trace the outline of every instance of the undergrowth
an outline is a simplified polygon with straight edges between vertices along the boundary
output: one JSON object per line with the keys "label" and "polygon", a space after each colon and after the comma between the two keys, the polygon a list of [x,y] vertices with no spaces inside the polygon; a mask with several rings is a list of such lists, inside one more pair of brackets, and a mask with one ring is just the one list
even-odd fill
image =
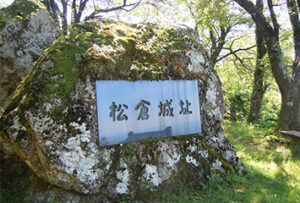
{"label": "undergrowth", "polygon": [[185,188],[178,194],[165,194],[158,200],[162,202],[277,202],[299,202],[300,196],[300,146],[291,145],[289,138],[283,136],[278,134],[272,134],[276,127],[269,123],[250,124],[241,121],[235,122],[224,121],[224,125],[225,136],[235,147],[238,155],[247,168],[247,173],[245,176],[233,175],[208,177],[208,181],[199,185],[199,187],[193,188]]}

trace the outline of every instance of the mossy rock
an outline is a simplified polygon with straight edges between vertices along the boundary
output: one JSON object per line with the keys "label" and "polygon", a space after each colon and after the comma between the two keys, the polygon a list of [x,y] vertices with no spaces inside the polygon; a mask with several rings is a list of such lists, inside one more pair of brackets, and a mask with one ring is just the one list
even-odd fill
{"label": "mossy rock", "polygon": [[12,19],[29,19],[30,15],[31,15],[39,10],[42,6],[38,1],[20,0],[15,0],[10,6],[0,9],[0,31],[5,25],[5,21]]}
{"label": "mossy rock", "polygon": [[[69,34],[58,39],[49,47],[35,64],[32,70],[21,84],[3,115],[0,119],[1,147],[6,153],[15,153],[28,164],[35,173],[50,183],[65,189],[95,196],[104,196],[111,200],[130,199],[146,199],[149,193],[156,193],[164,191],[173,192],[187,185],[198,185],[207,175],[226,172],[241,172],[245,169],[236,155],[236,151],[224,137],[221,125],[222,116],[224,105],[220,82],[216,73],[209,64],[204,52],[196,41],[195,33],[179,28],[165,29],[150,25],[130,26],[122,23],[106,22],[86,22],[88,23],[74,25]],[[95,80],[176,80],[191,79],[197,79],[199,83],[199,91],[201,111],[202,134],[178,137],[155,139],[120,145],[99,148],[95,91]]]}
{"label": "mossy rock", "polygon": [[0,9],[0,76],[1,74],[0,83],[0,95],[1,93],[0,103],[1,115],[2,113],[2,108],[5,108],[11,98],[13,93],[18,85],[30,71],[33,65],[43,53],[45,49],[49,47],[59,34],[57,25],[54,22],[45,8],[38,1],[20,0],[15,0],[10,6]]}

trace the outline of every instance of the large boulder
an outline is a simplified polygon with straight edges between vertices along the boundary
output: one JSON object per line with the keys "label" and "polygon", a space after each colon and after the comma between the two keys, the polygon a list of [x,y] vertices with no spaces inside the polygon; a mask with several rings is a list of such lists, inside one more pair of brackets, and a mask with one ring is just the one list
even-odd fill
{"label": "large boulder", "polygon": [[[71,30],[69,35],[60,37],[44,53],[38,60],[29,74],[18,88],[13,98],[0,119],[1,149],[8,154],[16,154],[40,177],[48,182],[64,189],[95,196],[108,198],[112,200],[132,198],[139,199],[147,198],[150,192],[175,191],[187,185],[197,185],[205,180],[208,175],[227,172],[242,173],[244,168],[238,157],[234,148],[224,136],[221,124],[224,106],[220,80],[210,64],[194,33],[181,28],[163,29],[150,25],[130,26],[120,23],[104,23],[91,22],[83,24],[77,24]],[[155,139],[104,147],[99,147],[95,87],[95,80],[166,80],[171,79],[177,80],[186,79],[197,79],[199,83],[199,90],[201,113],[202,133],[186,136]]]}
{"label": "large boulder", "polygon": [[14,3],[7,7],[0,10],[0,76],[1,74],[0,83],[0,107],[4,109],[7,105],[20,81],[28,74],[34,63],[42,54],[46,48],[48,48],[58,35],[58,28],[50,17],[46,9],[37,3],[27,0],[16,0]]}

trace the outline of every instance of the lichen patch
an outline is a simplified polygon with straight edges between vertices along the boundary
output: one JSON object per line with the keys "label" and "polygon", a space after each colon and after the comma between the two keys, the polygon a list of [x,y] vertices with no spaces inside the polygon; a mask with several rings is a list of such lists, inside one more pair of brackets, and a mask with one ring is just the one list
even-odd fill
{"label": "lichen patch", "polygon": [[176,164],[180,161],[181,155],[175,152],[174,151],[171,158],[170,156],[167,160],[167,164],[170,168],[175,169]]}
{"label": "lichen patch", "polygon": [[197,167],[199,164],[198,164],[196,159],[193,157],[189,155],[188,154],[185,158],[185,159],[187,163],[191,163],[195,166]]}
{"label": "lichen patch", "polygon": [[222,162],[218,159],[217,159],[212,163],[211,168],[211,170],[214,171],[224,172],[224,169],[222,167]]}
{"label": "lichen patch", "polygon": [[124,169],[126,170],[117,171],[117,175],[116,175],[118,180],[122,181],[118,183],[116,189],[117,192],[121,194],[127,193],[128,192],[129,178],[129,171],[128,169]]}
{"label": "lichen patch", "polygon": [[[97,147],[95,143],[91,142],[91,135],[89,130],[87,130],[85,122],[81,125],[77,123],[73,122],[69,125],[80,131],[76,136],[69,138],[64,146],[65,150],[60,151],[62,152],[57,152],[57,155],[59,155],[62,165],[62,169],[66,171],[68,174],[76,176],[82,183],[88,183],[89,185],[93,184],[100,174],[100,170],[96,168],[99,163],[97,152]],[[81,147],[84,142],[85,147],[83,148]]]}
{"label": "lichen patch", "polygon": [[157,167],[158,166],[147,164],[146,164],[145,168],[145,172],[143,176],[146,180],[150,182],[155,186],[157,186],[162,183],[161,177],[160,179],[158,172]]}

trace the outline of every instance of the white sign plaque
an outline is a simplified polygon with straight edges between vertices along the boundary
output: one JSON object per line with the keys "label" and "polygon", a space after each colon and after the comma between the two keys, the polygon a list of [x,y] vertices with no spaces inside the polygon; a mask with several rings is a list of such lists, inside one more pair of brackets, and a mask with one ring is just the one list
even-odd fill
{"label": "white sign plaque", "polygon": [[198,87],[197,80],[176,80],[154,81],[107,81],[96,81],[96,93],[98,120],[98,124],[99,142],[100,146],[104,146],[131,142],[153,138],[157,138],[193,134],[201,132],[200,108]]}

